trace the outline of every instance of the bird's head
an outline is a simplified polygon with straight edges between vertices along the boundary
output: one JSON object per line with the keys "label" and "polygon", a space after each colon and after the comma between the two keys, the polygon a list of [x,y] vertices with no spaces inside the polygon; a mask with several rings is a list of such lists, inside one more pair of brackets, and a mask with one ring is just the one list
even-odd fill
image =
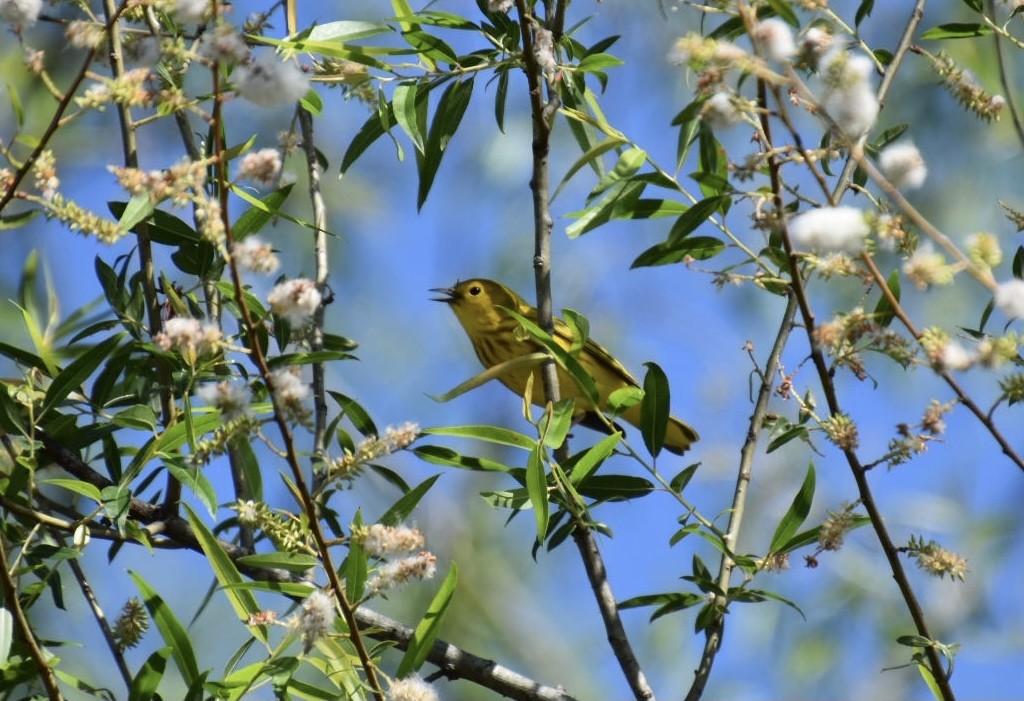
{"label": "bird's head", "polygon": [[464,328],[471,335],[475,332],[492,330],[498,327],[507,316],[501,308],[521,311],[528,306],[524,300],[511,290],[497,282],[485,279],[473,279],[457,283],[451,288],[435,288],[430,291],[444,295],[433,299],[449,305]]}

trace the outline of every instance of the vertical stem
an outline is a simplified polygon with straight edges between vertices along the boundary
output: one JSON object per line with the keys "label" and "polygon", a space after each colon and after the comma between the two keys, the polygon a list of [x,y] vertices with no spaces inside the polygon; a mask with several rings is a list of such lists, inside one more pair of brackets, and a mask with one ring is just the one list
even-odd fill
{"label": "vertical stem", "polygon": [[[761,383],[745,441],[741,449],[739,467],[730,516],[724,540],[728,553],[734,553],[745,510],[745,503],[752,471],[758,437],[763,427],[773,384],[773,379],[779,367],[782,353],[788,341],[797,308],[796,296],[790,294],[774,343],[761,375]],[[724,610],[718,613],[706,633],[704,649],[690,689],[685,701],[695,701],[702,696],[720,645],[725,625]],[[722,553],[717,584],[723,592],[728,591],[735,564],[731,557]],[[715,603],[724,609],[728,602],[724,596],[718,596]]]}
{"label": "vertical stem", "polygon": [[[326,231],[327,209],[321,186],[322,171],[316,152],[312,117],[306,110],[298,108],[298,120],[302,137],[302,144],[306,159],[309,194],[313,211],[313,243],[315,262],[315,284],[322,294],[328,285],[329,263]],[[314,404],[314,427],[313,458],[316,463],[322,461],[325,453],[327,413],[324,366],[322,362],[312,364],[312,380]],[[313,338],[311,344],[311,349],[314,353],[323,349],[324,304],[315,311]]]}
{"label": "vertical stem", "polygon": [[[867,512],[879,542],[915,627],[917,635],[932,640],[923,612],[900,560],[899,552],[886,529],[883,516],[876,503],[867,476],[867,472],[854,451],[847,448],[842,451],[854,478],[861,502]],[[815,319],[802,278],[799,257],[794,251],[785,223],[781,221],[783,246],[788,260],[792,292],[798,302],[803,325],[810,347],[811,358],[824,394],[830,415],[837,416],[842,412],[830,371],[820,347],[815,338]],[[770,121],[766,113],[761,114],[762,129],[767,138],[769,175],[776,213],[784,213],[783,188],[779,162],[774,155]],[[939,653],[933,645],[923,649],[931,673],[944,701],[956,701]],[[767,99],[764,81],[759,81],[759,99],[763,105]]]}
{"label": "vertical stem", "polygon": [[[137,224],[136,231],[144,300],[147,313],[150,334],[155,336],[161,329],[162,325],[159,301],[157,296],[155,267],[152,246],[147,223],[143,221]],[[113,0],[103,0],[104,13],[108,24],[107,31],[109,58],[114,79],[125,75],[120,26],[117,20],[120,13]],[[131,168],[139,168],[138,142],[129,108],[115,101],[125,166]],[[175,413],[170,391],[170,373],[164,367],[161,371],[160,400],[163,426],[168,427],[174,420]],[[164,504],[169,511],[174,512],[181,497],[181,486],[177,479],[168,473]]]}
{"label": "vertical stem", "polygon": [[[541,25],[530,13],[525,0],[516,0],[523,46],[523,57],[531,107],[533,171],[530,183],[534,216],[534,266],[537,298],[538,323],[548,334],[553,331],[553,305],[551,287],[551,236],[553,221],[550,211],[550,181],[549,170],[550,138],[560,100],[556,90],[549,84],[535,57],[535,29]],[[627,636],[596,538],[584,520],[574,515],[576,522],[573,538],[579,552],[606,630],[608,640],[634,696],[639,701],[653,701],[654,696]],[[546,15],[552,36],[552,43],[556,45],[561,34],[568,0],[545,0]],[[548,402],[557,402],[560,396],[555,362],[551,358],[541,366],[545,397]],[[555,452],[555,459],[563,464],[569,457],[568,445],[564,442]]]}
{"label": "vertical stem", "polygon": [[0,591],[3,595],[5,607],[9,609],[14,619],[16,629],[21,636],[39,673],[39,678],[45,690],[50,701],[62,701],[63,697],[58,686],[56,677],[52,669],[48,664],[36,638],[26,614],[20,603],[15,582],[8,568],[6,547],[4,541],[4,535],[0,532]]}

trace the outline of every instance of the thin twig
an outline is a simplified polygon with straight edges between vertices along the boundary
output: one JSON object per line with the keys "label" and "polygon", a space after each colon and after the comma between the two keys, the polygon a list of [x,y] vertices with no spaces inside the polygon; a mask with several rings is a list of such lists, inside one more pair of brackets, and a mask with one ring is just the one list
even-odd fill
{"label": "thin twig", "polygon": [[[996,31],[992,33],[1000,81],[1018,140],[1024,145],[1024,126],[1014,98],[1014,90],[1009,78],[1008,71],[1002,49],[1002,41],[1001,32]],[[996,12],[994,0],[989,0],[988,5],[989,13],[994,17]]]}
{"label": "thin twig", "polygon": [[[865,469],[854,450],[843,447],[843,452],[855,481],[861,502],[867,512],[891,571],[913,621],[917,633],[928,640],[932,640],[922,609],[899,558],[899,551],[892,541],[884,522],[884,518],[875,501]],[[841,416],[842,412],[831,373],[820,347],[816,340],[816,322],[806,292],[800,267],[800,258],[793,248],[785,222],[781,221],[782,241],[789,263],[792,290],[799,304],[801,317],[810,348],[812,362],[818,376],[831,416]],[[955,697],[938,652],[933,645],[924,649],[931,672],[944,700],[954,701]],[[784,212],[783,191],[778,161],[769,157],[769,170],[771,185],[777,211]],[[765,120],[764,125],[766,134],[771,137],[770,124]]]}
{"label": "thin twig", "polygon": [[[327,208],[322,189],[322,170],[316,150],[312,116],[299,106],[297,113],[302,139],[302,145],[306,160],[309,193],[313,214],[313,247],[315,263],[315,281],[317,288],[322,293],[328,288],[329,262],[326,231],[327,221]],[[312,365],[312,381],[314,409],[313,460],[319,462],[324,460],[326,449],[327,404],[326,400],[324,363],[318,361]],[[311,349],[314,353],[323,350],[324,304],[315,311]]]}
{"label": "thin twig", "polygon": [[103,610],[77,558],[68,558],[68,563],[87,603],[102,632],[102,636],[110,649],[112,656],[126,686],[128,691],[131,691],[132,676],[125,659],[114,638],[113,634]]}
{"label": "thin twig", "polygon": [[3,534],[0,532],[0,590],[2,590],[5,607],[10,611],[14,619],[16,627],[39,673],[39,678],[45,689],[50,701],[62,701],[63,697],[60,691],[55,674],[47,662],[46,657],[35,636],[32,627],[20,602],[16,584],[8,567],[8,559]]}
{"label": "thin twig", "polygon": [[[949,371],[942,368],[933,368],[957,396],[959,403],[968,408],[986,428],[1005,454],[1019,469],[1024,470],[1024,460],[1011,445],[995,424],[991,416],[974,401],[959,384]],[[892,311],[916,341],[920,341],[922,334],[910,318],[888,285],[884,277],[875,264],[872,256],[866,252],[861,255],[861,259],[889,304]]]}
{"label": "thin twig", "polygon": [[[535,244],[533,262],[536,284],[538,323],[547,333],[553,332],[553,305],[551,287],[551,234],[553,223],[550,208],[549,156],[551,131],[560,101],[556,90],[549,85],[535,54],[535,27],[539,25],[537,19],[530,14],[525,0],[516,0],[523,46],[523,61],[528,84],[533,130],[532,139],[533,167],[530,185],[533,202]],[[653,701],[654,696],[626,634],[597,541],[592,531],[579,514],[573,514],[577,524],[572,536],[582,560],[604,624],[609,643],[636,699],[640,701]],[[554,0],[545,3],[546,15],[555,46],[563,26],[567,0]],[[560,399],[557,374],[553,359],[548,359],[541,367],[546,402],[553,403]],[[556,461],[563,465],[569,456],[568,445],[564,443],[555,450]]]}
{"label": "thin twig", "polygon": [[[751,477],[758,440],[767,412],[776,373],[780,365],[781,355],[787,344],[798,306],[795,295],[790,294],[773,346],[760,374],[761,380],[756,401],[742,448],[730,516],[724,540],[728,552],[734,552],[744,514],[747,491]],[[728,602],[724,596],[719,596],[715,603],[723,609],[706,631],[704,649],[690,689],[686,696],[686,701],[696,701],[702,696],[721,642],[725,624],[724,609]],[[722,592],[728,591],[735,564],[733,559],[722,554],[717,585]]]}

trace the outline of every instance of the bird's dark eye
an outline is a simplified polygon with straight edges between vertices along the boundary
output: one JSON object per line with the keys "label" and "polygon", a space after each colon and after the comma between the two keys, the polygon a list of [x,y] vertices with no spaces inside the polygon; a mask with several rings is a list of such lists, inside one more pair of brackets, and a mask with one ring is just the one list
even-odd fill
{"label": "bird's dark eye", "polygon": [[473,285],[469,290],[469,294],[472,296],[476,296],[480,294],[482,290],[481,286],[477,285]]}

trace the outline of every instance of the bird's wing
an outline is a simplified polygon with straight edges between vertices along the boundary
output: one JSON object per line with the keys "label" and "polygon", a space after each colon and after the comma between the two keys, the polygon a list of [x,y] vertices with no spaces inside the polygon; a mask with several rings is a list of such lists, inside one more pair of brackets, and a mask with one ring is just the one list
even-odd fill
{"label": "bird's wing", "polygon": [[[639,383],[633,375],[601,345],[588,337],[585,343],[581,356],[590,355],[598,367],[609,369],[624,383],[631,386],[640,387]],[[555,318],[554,323],[554,336],[566,350],[570,350],[575,339],[571,327],[559,318]]]}

